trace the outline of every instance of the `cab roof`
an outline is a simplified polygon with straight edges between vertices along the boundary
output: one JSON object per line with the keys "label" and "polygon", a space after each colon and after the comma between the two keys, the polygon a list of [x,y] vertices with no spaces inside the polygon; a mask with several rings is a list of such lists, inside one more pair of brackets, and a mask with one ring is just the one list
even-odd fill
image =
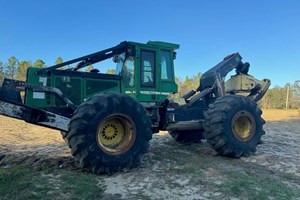
{"label": "cab roof", "polygon": [[130,43],[134,45],[142,46],[146,45],[144,46],[150,46],[162,48],[165,48],[174,50],[179,49],[180,45],[178,44],[165,42],[159,41],[151,41],[151,40],[146,43],[141,43],[130,41],[127,42]]}

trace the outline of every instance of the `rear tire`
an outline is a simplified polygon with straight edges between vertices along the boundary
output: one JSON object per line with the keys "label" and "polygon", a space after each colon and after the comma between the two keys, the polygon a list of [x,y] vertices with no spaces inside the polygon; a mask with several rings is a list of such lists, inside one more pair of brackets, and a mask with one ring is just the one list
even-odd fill
{"label": "rear tire", "polygon": [[229,95],[220,98],[210,105],[208,110],[204,114],[205,118],[204,135],[207,141],[220,155],[237,158],[243,156],[248,156],[255,152],[258,144],[261,144],[261,136],[265,134],[263,129],[263,125],[265,122],[261,117],[262,111],[258,108],[256,103],[247,97],[234,95]]}
{"label": "rear tire", "polygon": [[69,128],[69,132],[67,136],[73,155],[79,163],[81,167],[90,169],[96,174],[105,173],[110,174],[122,170],[128,170],[133,167],[139,165],[141,161],[141,155],[148,151],[149,145],[149,140],[152,138],[151,123],[142,105],[137,102],[131,97],[115,93],[109,93],[94,96],[90,99],[79,106],[70,121]]}
{"label": "rear tire", "polygon": [[172,138],[181,143],[199,143],[204,139],[203,130],[177,130],[175,131],[169,131],[169,135],[170,134]]}

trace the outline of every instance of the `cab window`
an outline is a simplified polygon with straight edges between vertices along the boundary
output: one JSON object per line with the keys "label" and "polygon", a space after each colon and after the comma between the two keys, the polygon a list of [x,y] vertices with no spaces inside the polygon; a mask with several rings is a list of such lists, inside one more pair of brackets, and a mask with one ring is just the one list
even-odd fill
{"label": "cab window", "polygon": [[134,86],[134,57],[130,56],[129,56],[124,63],[122,71],[122,76],[123,76],[125,81],[125,85],[128,87],[130,87]]}
{"label": "cab window", "polygon": [[155,85],[155,53],[154,51],[150,51],[142,50],[141,53],[141,86],[150,87],[154,87]]}
{"label": "cab window", "polygon": [[161,64],[161,79],[164,80],[172,81],[172,74],[171,57],[171,52],[169,51],[162,50],[161,52],[160,50]]}

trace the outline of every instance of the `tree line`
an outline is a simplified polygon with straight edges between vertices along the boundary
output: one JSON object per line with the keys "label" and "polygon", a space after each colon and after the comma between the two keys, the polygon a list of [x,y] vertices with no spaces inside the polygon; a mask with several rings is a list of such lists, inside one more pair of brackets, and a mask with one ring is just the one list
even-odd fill
{"label": "tree line", "polygon": [[296,80],[293,84],[287,83],[284,87],[276,86],[275,87],[268,90],[266,94],[262,99],[260,103],[260,106],[265,109],[296,109],[300,108],[300,80]]}
{"label": "tree line", "polygon": [[[260,107],[266,109],[284,109],[286,108],[291,109],[295,109],[300,108],[300,79],[292,84],[288,83],[284,87],[276,86],[273,88],[269,89],[265,95],[259,103]],[[33,62],[26,60],[20,61],[14,56],[12,56],[4,63],[0,61],[0,84],[2,85],[4,78],[17,79],[15,80],[25,81],[27,69],[31,66],[39,68],[47,67],[46,63],[42,59],[38,59]],[[175,80],[178,85],[178,93],[172,97],[180,97],[190,91],[198,88],[200,83],[201,73],[199,72],[198,74],[191,77],[187,76],[183,79],[175,76]],[[63,62],[63,58],[59,57],[53,63],[58,64]],[[115,70],[110,69],[105,73],[113,74]],[[89,71],[95,67],[92,66],[88,66],[85,71]]]}
{"label": "tree line", "polygon": [[[42,59],[38,59],[33,62],[28,60],[19,61],[15,56],[11,56],[5,63],[1,61],[0,62],[0,83],[1,85],[4,79],[4,78],[8,78],[17,80],[24,81],[26,80],[27,70],[29,67],[33,67],[42,68],[47,67],[47,65]],[[54,63],[55,64],[59,64],[63,63],[63,61],[62,57],[57,57],[57,58]],[[94,67],[91,65],[86,68],[86,71],[91,71]]]}
{"label": "tree line", "polygon": [[[17,79],[15,80],[25,81],[26,79],[26,77],[27,69],[32,66],[33,67],[41,68],[46,67],[46,63],[41,59],[38,59],[33,62],[28,60],[19,61],[15,56],[11,56],[5,63],[1,61],[0,62],[0,81],[1,85],[4,79],[4,78]],[[55,62],[57,64],[59,64],[63,62],[62,58],[60,57],[58,57]]]}

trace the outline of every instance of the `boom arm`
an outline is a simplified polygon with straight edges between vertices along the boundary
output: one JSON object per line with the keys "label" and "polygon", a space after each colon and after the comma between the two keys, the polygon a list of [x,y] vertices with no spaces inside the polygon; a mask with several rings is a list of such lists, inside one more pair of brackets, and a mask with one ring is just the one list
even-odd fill
{"label": "boom arm", "polygon": [[42,69],[37,72],[37,74],[44,74],[48,72],[62,67],[67,66],[71,64],[79,62],[78,65],[72,70],[77,70],[84,67],[88,66],[101,61],[112,57],[117,54],[119,54],[125,52],[128,46],[128,42],[124,41],[125,42],[121,42],[119,45],[91,54],[81,57],[77,58],[64,62],[60,64],[55,65],[45,68]]}
{"label": "boom arm", "polygon": [[[218,64],[203,74],[200,80],[200,85],[197,90],[203,92],[209,88],[211,88],[214,93],[217,97],[223,96],[227,94],[246,93],[250,93],[246,96],[255,101],[259,101],[263,97],[265,93],[268,89],[270,85],[270,80],[266,79],[260,80],[262,81],[256,79],[252,76],[247,74],[250,66],[250,63],[242,63],[242,57],[237,52],[226,57]],[[225,84],[225,78],[228,73],[234,69],[236,69],[236,75],[231,77]]]}
{"label": "boom arm", "polygon": [[201,77],[199,89],[199,91],[203,91],[205,89],[214,85],[216,81],[216,77],[223,79],[225,78],[228,73],[238,66],[241,62],[242,58],[239,54],[240,53],[235,53],[226,57],[218,64],[204,73],[203,74]]}

